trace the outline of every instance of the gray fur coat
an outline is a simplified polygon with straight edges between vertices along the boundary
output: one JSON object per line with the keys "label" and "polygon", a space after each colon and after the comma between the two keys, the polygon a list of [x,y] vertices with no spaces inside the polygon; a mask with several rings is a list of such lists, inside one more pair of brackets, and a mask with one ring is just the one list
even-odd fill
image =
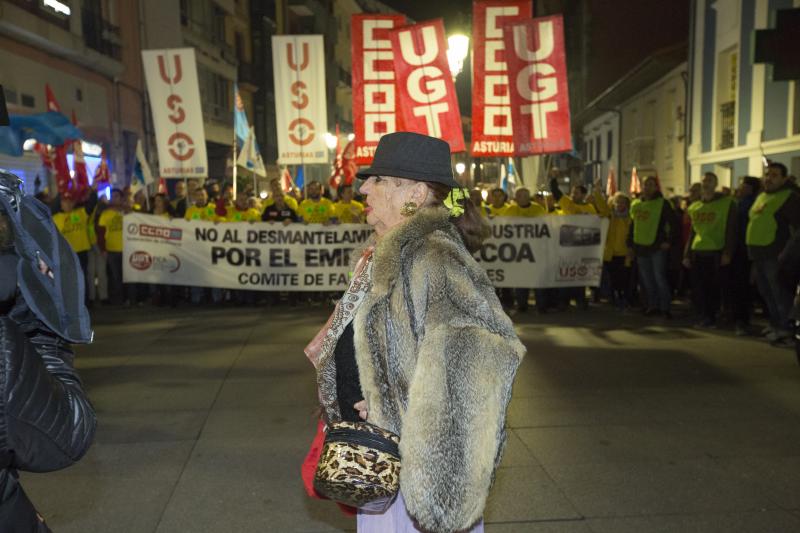
{"label": "gray fur coat", "polygon": [[[362,390],[369,404],[369,421],[401,435],[401,488],[408,512],[424,530],[438,533],[453,532],[468,528],[482,517],[488,492],[505,443],[505,418],[515,373],[525,352],[485,273],[466,250],[445,209],[423,209],[408,222],[384,235],[373,254],[372,287],[354,318],[355,349]],[[320,387],[323,405],[335,405],[335,387]],[[321,374],[335,375],[335,369],[319,368]],[[332,357],[322,366],[335,365]]]}

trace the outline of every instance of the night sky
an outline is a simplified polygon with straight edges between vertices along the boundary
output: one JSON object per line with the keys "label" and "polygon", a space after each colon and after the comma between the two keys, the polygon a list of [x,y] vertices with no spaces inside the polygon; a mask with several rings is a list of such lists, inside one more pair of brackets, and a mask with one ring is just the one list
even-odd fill
{"label": "night sky", "polygon": [[418,21],[422,21],[437,18],[444,18],[447,33],[453,33],[458,30],[469,33],[469,28],[472,6],[472,0],[384,0],[384,3]]}

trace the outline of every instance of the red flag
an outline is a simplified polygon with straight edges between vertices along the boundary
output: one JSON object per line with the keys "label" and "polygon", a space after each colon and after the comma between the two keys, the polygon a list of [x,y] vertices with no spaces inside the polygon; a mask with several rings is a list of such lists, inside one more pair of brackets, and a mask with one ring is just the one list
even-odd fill
{"label": "red flag", "polygon": [[640,194],[642,190],[640,180],[637,172],[636,167],[633,167],[631,172],[630,191],[630,195]]}
{"label": "red flag", "polygon": [[511,24],[505,28],[504,36],[508,68],[515,150],[515,155],[524,156],[538,154],[565,152],[572,150],[566,62],[563,26],[563,19],[560,14]]}
{"label": "red flag", "polygon": [[[82,149],[82,140],[77,140],[73,142],[73,166],[75,182],[74,195],[78,202],[85,200],[89,193],[89,184],[88,173]],[[74,109],[72,112],[72,122],[76,127],[78,124],[77,118]]]}
{"label": "red flag", "polygon": [[108,166],[106,160],[105,150],[102,150],[101,155],[101,161],[96,170],[93,178],[93,182],[99,184],[104,184],[110,182],[110,176]]}
{"label": "red flag", "polygon": [[609,164],[609,170],[607,178],[606,189],[606,194],[609,198],[616,194],[617,190],[617,185],[614,171],[613,167]]}
{"label": "red flag", "polygon": [[168,189],[166,183],[165,178],[161,177],[159,178],[158,187],[158,194],[168,194]]}
{"label": "red flag", "polygon": [[505,60],[503,27],[509,23],[530,19],[533,15],[532,0],[502,0],[500,1],[473,1],[473,83],[471,152],[473,157],[496,156],[510,156],[514,154],[511,108],[508,73],[508,65]]}
{"label": "red flag", "polygon": [[342,169],[342,151],[340,139],[340,132],[338,122],[335,129],[336,141],[335,153],[336,153],[334,164],[331,175],[329,179],[329,184],[331,188],[338,188],[341,181]]}
{"label": "red flag", "polygon": [[359,164],[368,165],[372,162],[374,152],[380,138],[384,134],[402,130],[401,117],[399,111],[399,96],[396,91],[394,64],[394,53],[389,36],[390,30],[403,26],[406,20],[404,15],[388,15],[358,14],[351,17],[352,94],[353,98],[353,117],[356,147],[356,159]]}
{"label": "red flag", "polygon": [[400,98],[404,129],[442,139],[449,143],[451,152],[464,152],[465,146],[461,118],[453,80],[450,74],[443,19],[428,21],[389,32],[394,52],[394,65],[396,77],[396,85]]}
{"label": "red flag", "polygon": [[50,111],[61,112],[61,109],[59,105],[49,84],[45,85],[46,94],[46,98],[47,110]]}
{"label": "red flag", "polygon": [[281,180],[281,187],[284,192],[287,192],[291,190],[294,184],[293,180],[289,171],[288,167],[284,167]]}
{"label": "red flag", "polygon": [[346,185],[351,185],[355,179],[358,169],[358,165],[356,161],[356,150],[354,142],[352,141],[345,146],[342,156],[342,161],[343,183]]}

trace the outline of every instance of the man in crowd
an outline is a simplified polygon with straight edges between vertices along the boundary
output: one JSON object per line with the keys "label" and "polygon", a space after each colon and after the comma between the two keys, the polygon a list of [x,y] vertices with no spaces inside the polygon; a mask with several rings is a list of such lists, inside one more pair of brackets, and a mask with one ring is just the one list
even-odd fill
{"label": "man in crowd", "polygon": [[305,223],[317,223],[328,224],[333,216],[334,212],[334,205],[330,200],[322,196],[322,185],[318,182],[311,182],[307,187],[307,198],[300,203],[299,208],[299,214]]}
{"label": "man in crowd", "polygon": [[672,208],[660,192],[657,179],[653,176],[645,178],[642,197],[633,201],[630,209],[631,217],[633,221],[628,238],[628,242],[637,260],[640,281],[646,293],[645,314],[649,316],[661,314],[666,318],[671,318],[671,291],[667,275],[667,265],[669,252],[674,241],[674,233],[677,229]]}
{"label": "man in crowd", "polygon": [[300,219],[296,212],[287,204],[288,197],[282,194],[275,197],[273,202],[265,208],[262,214],[261,220],[272,223],[276,222],[280,222],[286,225],[295,222],[299,222]]}
{"label": "man in crowd", "polygon": [[487,206],[489,215],[490,217],[501,216],[503,212],[509,205],[507,202],[508,197],[505,191],[501,188],[493,188],[490,193],[490,199],[491,203]]}
{"label": "man in crowd", "polygon": [[106,259],[109,276],[110,299],[112,303],[118,305],[122,303],[124,298],[124,291],[122,269],[123,238],[122,234],[123,224],[124,203],[123,192],[115,187],[111,192],[111,199],[108,207],[100,216],[97,230],[98,245]]}
{"label": "man in crowd", "polygon": [[783,164],[774,162],[769,164],[763,182],[763,191],[758,195],[749,212],[749,219],[746,232],[746,241],[749,256],[752,260],[759,291],[765,302],[770,315],[770,326],[765,332],[768,340],[777,344],[789,344],[791,340],[789,317],[792,302],[794,287],[785,286],[779,281],[778,270],[779,259],[792,235],[800,230],[800,194],[788,178],[787,168]]}
{"label": "man in crowd", "polygon": [[487,217],[489,213],[488,209],[483,199],[483,193],[481,189],[476,187],[470,190],[470,200],[472,203],[480,213],[483,218]]}
{"label": "man in crowd", "polygon": [[236,198],[233,206],[227,208],[224,220],[226,222],[253,222],[261,220],[261,216],[258,210],[253,208],[248,207],[248,197],[243,194],[239,194]]}
{"label": "man in crowd", "polygon": [[[529,189],[525,188],[520,188],[515,191],[514,202],[506,207],[498,216],[503,217],[527,217],[532,218],[546,215],[547,213],[543,207],[531,201],[531,197]],[[507,307],[513,306],[513,300],[516,300],[517,310],[522,313],[527,312],[530,292],[530,288],[514,288],[512,299],[509,288],[500,292]],[[546,298],[544,290],[539,289],[535,289],[535,294],[537,309],[542,313],[546,312]]]}
{"label": "man in crowd", "polygon": [[761,189],[761,179],[750,176],[745,176],[741,180],[736,192],[736,243],[730,267],[730,278],[731,298],[737,336],[749,335],[753,296],[751,289],[751,278],[752,264],[747,254],[746,233],[749,220],[749,212],[755,200]]}
{"label": "man in crowd", "polygon": [[298,209],[298,204],[296,199],[290,195],[283,192],[279,178],[273,178],[270,182],[270,197],[265,200],[263,207],[265,208],[273,204],[279,197],[284,199],[284,203],[288,205],[296,214]]}
{"label": "man in crowd", "polygon": [[[71,192],[67,191],[61,194],[61,211],[53,215],[53,221],[55,226],[64,237],[78,257],[85,279],[88,271],[88,259],[91,246],[89,238],[89,215],[83,206],[77,207]],[[84,298],[88,305],[88,290]],[[88,288],[88,278],[86,286]]]}
{"label": "man in crowd", "polygon": [[[184,217],[187,206],[187,182],[180,180],[175,182],[175,187],[174,189],[175,193],[173,198],[170,202],[173,213],[175,217],[182,218]],[[196,181],[195,186],[196,188]]]}
{"label": "man in crowd", "polygon": [[702,180],[700,200],[691,204],[688,209],[692,224],[690,236],[685,248],[683,264],[690,269],[693,290],[697,296],[696,300],[700,307],[697,311],[701,318],[698,327],[714,328],[719,311],[723,288],[727,288],[728,269],[734,253],[736,240],[736,212],[733,198],[717,191],[718,179],[714,173],[706,172]]}
{"label": "man in crowd", "polygon": [[354,190],[352,185],[341,185],[338,190],[338,200],[334,205],[334,216],[339,223],[347,224],[352,223],[360,223],[364,222],[363,211],[364,213],[364,205],[360,202],[354,200]]}
{"label": "man in crowd", "polygon": [[185,212],[184,217],[187,220],[200,220],[215,221],[217,220],[217,216],[215,212],[215,206],[210,203],[208,199],[208,194],[204,188],[198,187],[194,192],[193,198],[194,204],[188,207]]}

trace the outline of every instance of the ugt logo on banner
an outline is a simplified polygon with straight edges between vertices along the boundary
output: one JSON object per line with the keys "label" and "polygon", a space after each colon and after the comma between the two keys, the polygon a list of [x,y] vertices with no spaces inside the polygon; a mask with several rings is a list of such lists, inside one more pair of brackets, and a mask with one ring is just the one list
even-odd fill
{"label": "ugt logo on banner", "polygon": [[279,163],[284,164],[328,163],[327,148],[324,141],[324,134],[327,130],[323,37],[319,35],[272,36],[272,51],[273,57]]}
{"label": "ugt logo on banner", "polygon": [[503,1],[476,1],[473,5],[473,41],[474,45],[473,68],[472,131],[471,152],[474,157],[514,156],[514,143],[508,73],[508,65],[505,59],[505,45],[503,27],[511,22],[527,20],[532,17],[533,9],[531,0],[507,0]]}
{"label": "ugt logo on banner", "polygon": [[438,19],[431,21],[406,27],[390,32],[395,58],[395,69],[402,110],[403,124],[406,130],[439,138],[448,142],[452,152],[464,151],[465,147],[457,98],[446,55],[446,47],[443,20]]}
{"label": "ugt logo on banner", "polygon": [[511,92],[511,104],[516,155],[520,156],[569,151],[572,147],[571,138],[568,90],[562,16],[557,15],[511,24],[505,28],[504,34],[509,72],[509,85]]}
{"label": "ugt logo on banner", "polygon": [[359,14],[351,16],[353,112],[355,139],[355,162],[360,165],[367,165],[371,163],[379,140],[385,134],[400,130],[397,95],[395,89],[394,55],[389,34],[390,30],[404,25],[406,18],[402,15],[384,15]]}
{"label": "ugt logo on banner", "polygon": [[142,51],[143,65],[155,128],[158,150],[160,175],[164,177],[206,177],[208,173],[204,130],[194,48],[151,50]]}

